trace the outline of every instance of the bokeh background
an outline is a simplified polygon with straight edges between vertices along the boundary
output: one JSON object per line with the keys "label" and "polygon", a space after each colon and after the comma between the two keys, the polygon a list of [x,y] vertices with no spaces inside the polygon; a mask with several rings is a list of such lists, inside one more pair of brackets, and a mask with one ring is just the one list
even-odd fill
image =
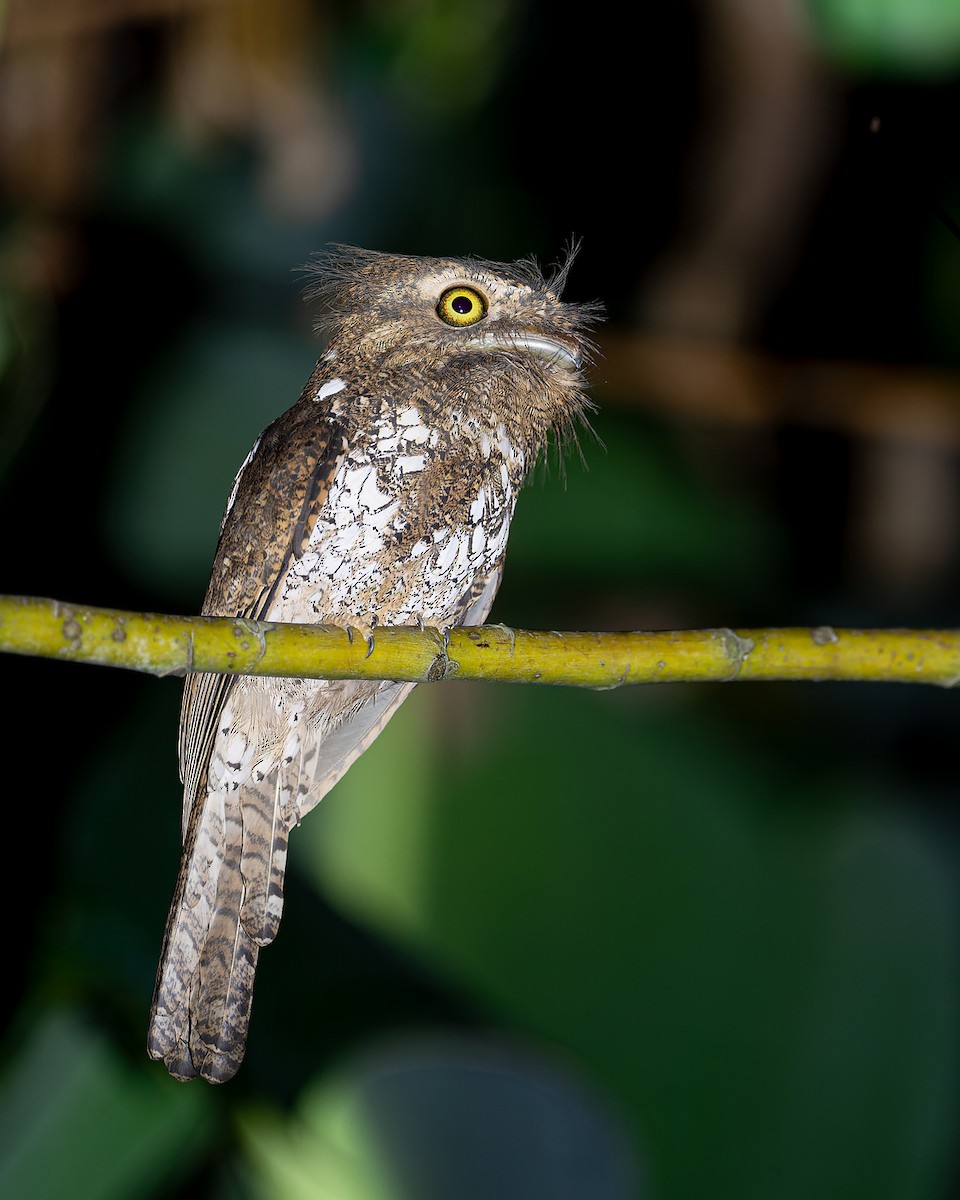
{"label": "bokeh background", "polygon": [[[520,628],[623,629],[802,624],[956,626],[960,599],[960,13],[954,0],[706,0],[674,4],[570,5],[534,0],[7,0],[0,37],[0,591],[169,613],[198,611],[232,475],[259,431],[296,398],[317,353],[301,266],[329,240],[413,253],[556,260],[571,237],[583,238],[568,296],[605,303],[593,430],[565,468],[539,471],[521,499],[495,618]],[[8,1197],[419,1200],[484,1197],[694,1200],[936,1200],[958,1194],[958,1029],[960,1025],[956,696],[932,688],[853,685],[711,685],[594,692],[466,684],[420,689],[380,740],[294,836],[284,929],[262,958],[247,1061],[230,1085],[176,1084],[142,1049],[155,966],[179,854],[178,680],[10,657],[3,661],[6,885],[0,1126],[0,1192]]]}

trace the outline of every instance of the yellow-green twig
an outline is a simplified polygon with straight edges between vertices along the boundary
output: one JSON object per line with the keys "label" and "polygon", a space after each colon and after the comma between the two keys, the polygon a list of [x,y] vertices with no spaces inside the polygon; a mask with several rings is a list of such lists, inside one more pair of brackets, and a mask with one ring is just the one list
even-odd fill
{"label": "yellow-green twig", "polygon": [[0,651],[114,666],[162,675],[191,671],[321,678],[379,678],[425,682],[450,679],[495,680],[604,688],[637,683],[748,680],[848,680],[927,683],[950,687],[960,681],[960,630],[872,630],[809,628],[596,633],[511,630],[502,626],[462,627],[443,632],[433,628],[382,627],[369,643],[359,631],[330,626],[273,624],[227,618],[185,617],[97,609],[36,598],[0,597]]}

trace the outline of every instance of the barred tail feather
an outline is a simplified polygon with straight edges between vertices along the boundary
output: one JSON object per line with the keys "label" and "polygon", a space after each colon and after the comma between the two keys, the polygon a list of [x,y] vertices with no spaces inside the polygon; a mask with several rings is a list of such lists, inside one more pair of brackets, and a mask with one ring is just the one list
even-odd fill
{"label": "barred tail feather", "polygon": [[194,1078],[198,1073],[191,1056],[191,1013],[195,1010],[199,981],[199,967],[210,923],[220,865],[219,847],[222,842],[222,822],[217,820],[203,781],[204,802],[198,798],[191,811],[178,878],[167,921],[152,1003],[148,1037],[148,1053],[152,1058],[162,1059],[173,1077],[183,1080]]}
{"label": "barred tail feather", "polygon": [[218,877],[215,905],[198,964],[198,984],[190,1017],[190,1052],[195,1068],[208,1081],[217,1083],[232,1078],[243,1059],[252,1004],[253,988],[259,948],[246,930],[240,918],[244,887],[241,871],[242,823],[240,804],[234,801],[225,821],[224,855]]}
{"label": "barred tail feather", "polygon": [[186,1081],[199,1075],[213,1083],[223,1082],[234,1075],[243,1058],[252,1002],[252,995],[259,948],[239,919],[245,884],[241,875],[242,815],[236,793],[207,791],[205,781],[191,813],[180,873],[167,924],[154,995],[148,1037],[148,1052],[154,1059],[162,1059],[173,1077]]}
{"label": "barred tail feather", "polygon": [[282,815],[283,807],[282,772],[276,768],[258,780],[259,772],[254,771],[254,782],[242,790],[240,801],[242,816],[242,848],[240,865],[243,887],[240,920],[253,942],[260,946],[268,945],[277,936],[283,907],[283,887],[287,854],[288,830]]}

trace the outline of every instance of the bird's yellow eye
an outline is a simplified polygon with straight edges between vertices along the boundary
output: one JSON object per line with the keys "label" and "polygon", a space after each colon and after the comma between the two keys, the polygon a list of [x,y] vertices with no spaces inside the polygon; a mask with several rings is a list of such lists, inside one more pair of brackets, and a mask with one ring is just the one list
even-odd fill
{"label": "bird's yellow eye", "polygon": [[439,300],[436,310],[440,319],[451,326],[464,327],[476,323],[485,317],[487,310],[487,300],[481,292],[473,287],[455,286],[444,291]]}

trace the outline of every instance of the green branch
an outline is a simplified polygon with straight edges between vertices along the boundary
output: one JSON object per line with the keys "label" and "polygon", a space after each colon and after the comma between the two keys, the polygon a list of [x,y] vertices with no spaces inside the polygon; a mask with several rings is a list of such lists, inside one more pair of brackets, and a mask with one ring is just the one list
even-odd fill
{"label": "green branch", "polygon": [[34,598],[0,597],[0,651],[120,667],[162,675],[182,675],[189,671],[313,678],[363,678],[429,682],[452,679],[491,680],[605,688],[637,683],[748,680],[848,680],[924,683],[952,687],[960,680],[960,630],[868,630],[811,628],[605,633],[514,631],[502,626],[458,627],[445,632],[433,628],[381,627],[369,643],[359,631],[332,626],[255,622],[231,618],[183,617],[97,609]]}

